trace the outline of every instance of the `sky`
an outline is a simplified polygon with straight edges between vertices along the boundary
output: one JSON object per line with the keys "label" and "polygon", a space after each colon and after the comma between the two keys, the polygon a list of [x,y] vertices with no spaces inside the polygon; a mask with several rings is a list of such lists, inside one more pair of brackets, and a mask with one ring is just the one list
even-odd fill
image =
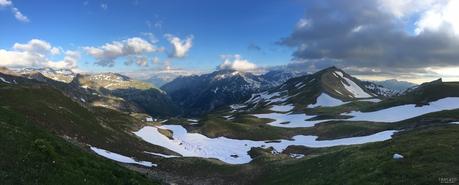
{"label": "sky", "polygon": [[0,0],[0,65],[12,68],[36,67],[69,68],[78,72],[120,72],[143,80],[155,75],[207,73],[219,69],[233,69],[243,71],[261,71],[275,68],[313,72],[329,66],[337,66],[352,74],[364,79],[377,80],[394,78],[419,83],[442,77],[447,80],[459,80],[459,1],[449,0],[332,0],[317,1],[297,0],[238,0],[224,1],[202,0],[67,0]]}

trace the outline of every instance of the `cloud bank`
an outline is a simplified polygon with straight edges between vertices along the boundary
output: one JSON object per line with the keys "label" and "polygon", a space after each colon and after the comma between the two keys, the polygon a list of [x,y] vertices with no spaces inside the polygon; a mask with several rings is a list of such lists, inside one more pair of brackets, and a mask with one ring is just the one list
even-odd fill
{"label": "cloud bank", "polygon": [[305,16],[299,20],[292,33],[278,42],[294,49],[292,57],[296,64],[308,64],[310,68],[323,65],[336,65],[363,74],[382,74],[405,73],[413,74],[426,71],[427,67],[442,67],[459,66],[459,48],[459,1],[449,0],[432,1],[428,0],[421,1],[417,0],[387,0],[373,1],[351,0],[347,1],[335,0],[328,1],[311,1],[307,7]]}
{"label": "cloud bank", "polygon": [[237,55],[221,55],[221,59],[223,60],[223,63],[218,66],[217,69],[218,70],[228,70],[247,71],[252,71],[258,68],[257,67],[254,63],[252,63],[247,60],[242,58],[240,55],[236,54]]}
{"label": "cloud bank", "polygon": [[171,58],[184,58],[192,47],[193,36],[188,36],[184,39],[183,40],[176,36],[170,34],[166,34],[165,36],[166,38],[172,46],[172,50],[169,56]]}
{"label": "cloud bank", "polygon": [[45,41],[37,39],[33,39],[26,43],[15,43],[12,48],[12,50],[8,50],[0,49],[0,65],[13,68],[34,67],[42,67],[61,68],[76,69],[78,61],[80,58],[79,52],[69,50],[65,51],[63,56],[63,60],[54,61],[49,58],[52,56],[56,56],[61,54],[61,50],[56,47],[54,47],[49,43]]}
{"label": "cloud bank", "polygon": [[98,47],[86,47],[82,48],[86,51],[86,53],[93,57],[97,60],[94,64],[106,67],[113,67],[115,64],[115,60],[123,57],[127,57],[125,64],[129,65],[134,63],[142,66],[146,66],[148,59],[145,55],[149,53],[162,51],[163,49],[157,47],[152,43],[138,37],[133,37],[128,39],[120,41],[114,41],[103,45]]}

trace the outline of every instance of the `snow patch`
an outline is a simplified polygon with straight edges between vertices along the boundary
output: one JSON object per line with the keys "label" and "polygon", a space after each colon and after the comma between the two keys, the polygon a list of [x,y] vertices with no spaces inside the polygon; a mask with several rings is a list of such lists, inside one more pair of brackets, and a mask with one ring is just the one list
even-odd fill
{"label": "snow patch", "polygon": [[405,157],[403,155],[395,153],[394,155],[393,153],[393,159],[398,160],[402,159]]}
{"label": "snow patch", "polygon": [[278,127],[291,128],[310,127],[312,127],[316,124],[321,122],[330,121],[328,120],[324,120],[306,121],[316,116],[311,116],[304,114],[296,114],[276,113],[269,113],[265,114],[254,114],[252,115],[258,118],[264,118],[273,119],[274,121],[267,124],[269,125]]}
{"label": "snow patch", "polygon": [[179,125],[165,125],[160,128],[165,128],[171,130],[173,133],[173,139],[170,139],[160,133],[159,132],[157,127],[147,126],[134,133],[135,135],[152,144],[161,146],[187,157],[191,157],[214,158],[230,164],[242,164],[250,162],[252,160],[248,153],[249,150],[253,147],[258,147],[267,148],[272,147],[277,151],[282,151],[291,145],[297,145],[315,148],[324,147],[329,147],[343,145],[349,145],[362,144],[372,142],[382,141],[390,139],[396,131],[393,130],[385,131],[366,136],[346,138],[333,140],[317,140],[317,136],[311,136],[299,135],[295,136],[290,140],[278,140],[278,142],[261,141],[245,140],[231,139],[224,137],[210,138],[198,133],[188,133],[185,128]]}
{"label": "snow patch", "polygon": [[270,110],[280,112],[286,112],[291,111],[294,107],[293,105],[289,104],[287,105],[273,105],[270,109]]}
{"label": "snow patch", "polygon": [[172,155],[168,155],[159,153],[151,152],[144,151],[144,153],[150,154],[153,155],[162,157],[167,158],[172,158],[179,157],[181,156]]}
{"label": "snow patch", "polygon": [[6,80],[2,77],[0,77],[0,80],[5,83],[11,84],[12,83]]}
{"label": "snow patch", "polygon": [[[342,83],[346,90],[350,92],[354,98],[368,98],[373,97],[367,93],[359,86],[353,81],[344,76],[343,72],[337,71],[333,72],[337,74],[341,77],[348,83],[346,84]],[[347,85],[348,84],[350,85]]]}
{"label": "snow patch", "polygon": [[363,101],[372,102],[376,103],[381,101],[381,99],[376,98],[372,98],[370,99],[360,99],[357,101]]}
{"label": "snow patch", "polygon": [[143,166],[150,167],[154,166],[157,167],[157,165],[147,161],[137,161],[130,157],[128,157],[115,153],[102,149],[96,147],[92,147],[91,145],[90,149],[99,155],[112,160],[123,163],[138,164]]}
{"label": "snow patch", "polygon": [[199,124],[197,119],[188,119],[186,120],[191,123],[188,124],[193,125]]}
{"label": "snow patch", "polygon": [[292,158],[299,159],[304,157],[306,155],[302,154],[298,154],[292,153],[288,155]]}
{"label": "snow patch", "polygon": [[441,111],[444,110],[459,109],[459,97],[448,97],[432,102],[428,105],[423,106],[417,108],[415,104],[402,105],[380,110],[372,112],[363,112],[353,111],[349,113],[343,114],[345,115],[354,116],[348,120],[359,121],[387,122],[396,122],[423,115],[428,113]]}
{"label": "snow patch", "polygon": [[329,107],[338,106],[343,104],[346,103],[338,99],[332,97],[325,93],[322,93],[317,99],[315,104],[310,105],[306,106],[309,108],[324,107]]}

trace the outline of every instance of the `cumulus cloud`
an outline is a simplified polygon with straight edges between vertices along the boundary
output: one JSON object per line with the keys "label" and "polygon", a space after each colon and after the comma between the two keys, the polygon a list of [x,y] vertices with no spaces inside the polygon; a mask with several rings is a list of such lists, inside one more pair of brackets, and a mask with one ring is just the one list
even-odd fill
{"label": "cumulus cloud", "polygon": [[13,4],[11,0],[0,0],[0,7],[9,7],[11,11],[17,20],[21,21],[22,22],[28,22],[30,21],[27,16],[23,15]]}
{"label": "cumulus cloud", "polygon": [[222,55],[221,58],[223,61],[224,62],[217,67],[218,70],[228,70],[247,71],[251,71],[257,69],[257,66],[254,64],[245,59],[243,59],[240,55],[236,54],[237,55]]}
{"label": "cumulus cloud", "polygon": [[11,6],[12,4],[13,3],[9,0],[0,0],[0,7],[2,7]]}
{"label": "cumulus cloud", "polygon": [[142,66],[146,65],[147,58],[145,54],[153,52],[162,51],[162,49],[157,47],[151,43],[141,38],[137,37],[133,37],[125,40],[119,41],[114,41],[103,45],[98,47],[84,47],[83,49],[91,56],[98,60],[94,64],[107,67],[113,67],[116,59],[123,57],[129,57],[125,63],[126,64],[131,64],[135,63]]}
{"label": "cumulus cloud", "polygon": [[293,32],[287,37],[281,39],[279,43],[294,49],[292,56],[294,61],[306,63],[312,65],[331,64],[368,74],[380,73],[409,72],[414,73],[423,72],[425,68],[434,66],[439,67],[457,66],[459,55],[459,41],[458,22],[459,2],[454,0],[426,1],[410,0],[383,0],[369,1],[351,0],[347,1],[335,0],[328,1],[311,1],[306,10],[305,16],[299,20]]}
{"label": "cumulus cloud", "polygon": [[190,49],[191,49],[192,45],[193,36],[188,36],[183,40],[176,36],[170,34],[166,34],[165,36],[172,46],[172,50],[169,56],[169,57],[174,58],[182,58],[186,56]]}
{"label": "cumulus cloud", "polygon": [[13,68],[30,67],[43,67],[60,68],[77,69],[77,63],[81,55],[76,51],[72,51],[68,50],[64,54],[63,60],[59,60],[57,61],[49,59],[50,56],[60,54],[60,49],[54,47],[49,43],[45,41],[37,39],[33,39],[26,43],[15,43],[12,48],[12,50],[8,50],[0,49],[0,65]]}

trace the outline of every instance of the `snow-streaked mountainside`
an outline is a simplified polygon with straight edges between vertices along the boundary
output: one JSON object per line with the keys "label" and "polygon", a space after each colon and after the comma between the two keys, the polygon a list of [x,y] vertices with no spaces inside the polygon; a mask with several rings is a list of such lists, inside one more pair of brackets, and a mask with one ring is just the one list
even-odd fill
{"label": "snow-streaked mountainside", "polygon": [[98,73],[94,74],[78,74],[73,81],[74,83],[78,83],[81,87],[85,88],[89,88],[98,89],[102,88],[110,90],[135,88],[133,89],[144,89],[155,88],[152,84],[145,82],[134,80],[126,76],[116,73]]}
{"label": "snow-streaked mountainside", "polygon": [[[172,116],[178,114],[175,104],[171,100],[169,96],[165,92],[146,82],[135,80],[123,75],[115,73],[100,73],[96,74],[88,74],[84,75],[78,74],[71,83],[79,86],[85,89],[92,89],[97,91],[101,94],[112,97],[117,97],[122,98],[123,101],[129,102],[136,106],[139,109],[154,116]],[[106,101],[103,105],[110,105]]]}
{"label": "snow-streaked mountainside", "polygon": [[184,109],[185,114],[198,115],[214,110],[215,108],[240,102],[250,97],[253,93],[273,87],[274,84],[260,76],[254,75],[250,73],[232,70],[220,70],[209,74],[197,75],[184,77],[180,77],[160,87],[169,94],[174,102]]}
{"label": "snow-streaked mountainside", "polygon": [[[178,78],[161,90],[149,85],[115,73],[89,74],[77,74],[70,83],[55,81],[39,73],[22,74],[0,67],[0,140],[2,155],[0,163],[27,170],[30,163],[35,167],[48,166],[50,170],[70,164],[93,171],[102,165],[95,160],[108,159],[128,167],[152,174],[161,181],[172,184],[264,184],[266,178],[288,172],[307,171],[327,177],[339,168],[354,176],[370,170],[381,172],[371,178],[382,176],[387,169],[402,169],[408,173],[429,175],[432,164],[438,165],[449,164],[457,160],[457,137],[459,117],[459,83],[438,80],[413,87],[403,93],[394,94],[388,89],[370,82],[363,82],[333,66],[315,73],[291,78],[283,83],[268,80],[261,75],[227,70],[204,75]],[[292,184],[290,180],[300,179],[309,173],[291,173],[287,180],[280,179],[279,184]],[[77,152],[71,163],[65,163],[74,150],[93,156],[90,160],[80,158],[81,154]],[[126,172],[103,170],[103,174],[108,173],[117,176]],[[304,184],[316,176],[310,176],[294,184]],[[54,137],[45,137],[36,130],[47,133]],[[446,170],[434,169],[442,174],[450,174]],[[446,152],[437,153],[429,150],[435,148]],[[393,160],[394,153],[405,156]],[[172,100],[168,92],[180,99]],[[419,164],[419,168],[410,168],[411,164]],[[353,163],[358,163],[359,169],[354,168]],[[9,176],[14,175],[8,171],[3,171]],[[393,178],[392,172],[385,180]],[[67,145],[55,145],[56,141]]]}
{"label": "snow-streaked mountainside", "polygon": [[[250,162],[252,159],[248,152],[255,147],[268,148],[272,147],[274,153],[279,153],[283,151],[289,146],[293,145],[298,146],[304,146],[312,148],[319,148],[336,146],[360,144],[387,140],[391,138],[391,136],[397,131],[391,130],[382,132],[367,136],[332,140],[317,140],[317,136],[298,135],[288,140],[281,140],[277,142],[244,140],[232,139],[223,137],[215,138],[209,138],[201,134],[193,133],[188,133],[186,129],[179,125],[163,125],[165,126],[155,127],[147,126],[134,133],[147,142],[157,145],[162,146],[180,154],[185,157],[215,158],[230,164],[242,164]],[[173,134],[172,139],[165,136],[158,131],[158,129],[170,130]]]}
{"label": "snow-streaked mountainside", "polygon": [[400,93],[401,93],[401,91],[385,87],[386,86],[376,84],[376,83],[366,81],[362,81],[362,83],[365,87],[366,88],[372,93],[383,97],[389,97],[394,96]]}
{"label": "snow-streaked mountainside", "polygon": [[275,70],[270,70],[262,75],[261,76],[261,77],[270,82],[275,86],[281,85],[283,83],[292,78],[308,74],[305,72],[298,72],[285,70],[279,69],[273,69]]}
{"label": "snow-streaked mountainside", "polygon": [[[306,75],[290,79],[290,80],[275,88],[254,95],[246,102],[259,104],[260,102],[270,104],[296,104],[299,106],[319,106],[323,102],[328,102],[325,104],[340,104],[347,101],[383,98],[381,94],[377,93],[372,89],[366,88],[372,83],[365,83],[351,76],[339,69],[334,67],[331,67],[310,75]],[[380,88],[384,88],[379,86],[378,86]]]}
{"label": "snow-streaked mountainside", "polygon": [[53,80],[62,82],[69,83],[72,81],[76,74],[72,70],[68,69],[61,69],[43,68],[21,68],[23,69],[18,69],[14,71],[16,72],[23,75],[34,75],[34,73],[40,73],[44,76],[48,78]]}
{"label": "snow-streaked mountainside", "polygon": [[408,89],[417,85],[413,83],[405,81],[399,81],[395,79],[389,79],[391,80],[377,81],[372,81],[372,83],[379,85],[380,85],[387,88],[395,91],[402,92]]}

